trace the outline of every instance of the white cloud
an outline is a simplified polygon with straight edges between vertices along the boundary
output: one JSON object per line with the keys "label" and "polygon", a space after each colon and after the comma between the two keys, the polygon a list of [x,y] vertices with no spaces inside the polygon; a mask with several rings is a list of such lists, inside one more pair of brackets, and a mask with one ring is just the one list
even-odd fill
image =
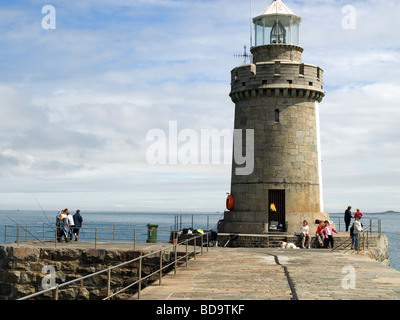
{"label": "white cloud", "polygon": [[[201,129],[233,129],[234,106],[229,97],[231,69],[243,61],[233,58],[249,40],[249,3],[245,1],[171,1],[85,0],[87,1],[57,1],[57,30],[45,31],[41,29],[40,1],[31,1],[32,6],[21,7],[16,4],[0,12],[0,26],[5,31],[0,42],[4,52],[0,64],[3,71],[0,77],[0,178],[2,182],[0,192],[8,196],[2,208],[21,207],[21,194],[39,193],[47,206],[57,207],[65,200],[94,209],[112,209],[112,204],[129,209],[183,210],[187,209],[223,211],[225,193],[230,187],[230,165],[203,166],[150,166],[146,161],[146,134],[150,129],[159,128],[167,132],[169,121],[177,121],[179,130],[190,128],[199,133]],[[399,138],[397,103],[400,91],[397,81],[400,59],[397,32],[399,3],[385,0],[385,5],[376,1],[286,1],[286,5],[302,16],[301,43],[304,49],[303,62],[320,65],[324,70],[326,96],[321,105],[321,126],[325,209],[335,211],[356,202],[370,211],[382,208],[381,201],[389,209],[400,210],[397,195],[400,190],[396,183],[398,176]],[[341,25],[343,5],[352,4],[357,10],[357,26],[355,30],[344,30]],[[253,17],[269,3],[264,0],[253,0]],[[26,208],[32,208],[31,198],[28,194]]]}

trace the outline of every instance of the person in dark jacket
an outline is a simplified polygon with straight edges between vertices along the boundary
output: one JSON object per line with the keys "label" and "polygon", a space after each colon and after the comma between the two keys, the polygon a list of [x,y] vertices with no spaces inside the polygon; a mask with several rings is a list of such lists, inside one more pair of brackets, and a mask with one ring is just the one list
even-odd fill
{"label": "person in dark jacket", "polygon": [[81,215],[80,214],[80,210],[77,210],[73,217],[74,223],[74,231],[75,241],[77,241],[79,237],[79,231],[83,224],[83,219]]}
{"label": "person in dark jacket", "polygon": [[344,219],[346,227],[346,233],[349,229],[349,228],[352,216],[351,209],[353,207],[349,206],[348,206],[347,210],[345,212]]}

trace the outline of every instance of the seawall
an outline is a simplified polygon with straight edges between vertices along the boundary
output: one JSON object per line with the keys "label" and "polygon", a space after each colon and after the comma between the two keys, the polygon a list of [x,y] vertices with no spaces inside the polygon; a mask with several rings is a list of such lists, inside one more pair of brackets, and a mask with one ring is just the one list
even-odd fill
{"label": "seawall", "polygon": [[[54,268],[56,283],[64,283],[81,277],[136,258],[150,252],[143,250],[121,249],[88,249],[63,247],[55,248],[40,247],[21,244],[19,247],[15,244],[0,246],[0,300],[13,300],[43,290],[42,281],[48,275],[42,272],[47,265],[47,270]],[[59,300],[98,300],[106,297],[107,283],[107,275],[103,274],[82,281],[72,285],[59,292]],[[116,291],[134,282],[138,277],[138,261],[120,268],[114,269],[111,284],[112,290]],[[144,258],[142,266],[142,276],[148,275],[158,268],[160,263],[159,254],[157,256]],[[173,254],[169,252],[163,252],[163,261],[166,265],[174,259]],[[120,294],[115,298],[123,300],[135,293],[135,289]],[[40,299],[52,299],[51,293],[46,293]],[[144,287],[156,279],[151,276],[143,285]]]}

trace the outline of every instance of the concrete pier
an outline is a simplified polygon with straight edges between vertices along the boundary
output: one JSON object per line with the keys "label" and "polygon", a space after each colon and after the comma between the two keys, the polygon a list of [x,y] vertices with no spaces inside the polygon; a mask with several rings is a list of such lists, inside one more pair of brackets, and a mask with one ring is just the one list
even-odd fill
{"label": "concrete pier", "polygon": [[392,268],[385,263],[381,263],[371,258],[370,251],[366,251],[362,254],[356,254],[355,250],[307,249],[294,250],[275,248],[229,248],[217,247],[210,249],[208,253],[190,261],[188,267],[180,268],[176,275],[170,274],[163,277],[162,285],[154,284],[144,289],[141,294],[141,300],[290,300],[294,299],[303,300],[400,300],[400,272]]}

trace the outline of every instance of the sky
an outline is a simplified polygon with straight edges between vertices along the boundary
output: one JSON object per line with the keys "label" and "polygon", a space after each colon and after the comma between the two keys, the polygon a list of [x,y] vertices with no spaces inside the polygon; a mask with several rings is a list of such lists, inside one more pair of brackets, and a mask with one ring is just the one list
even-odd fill
{"label": "sky", "polygon": [[[234,54],[242,54],[244,45],[250,47],[250,16],[255,17],[270,4],[271,0],[252,0],[252,11],[248,0],[19,0],[15,1],[1,0],[0,9],[0,210],[35,209],[58,210],[65,207],[84,210],[223,212],[227,193],[230,189],[232,147],[228,142],[203,147],[205,132],[233,133],[234,105],[229,97],[231,76],[230,71],[244,62]],[[400,68],[400,1],[390,0],[285,0],[285,4],[303,20],[300,29],[300,46],[304,47],[303,62],[320,66],[324,71],[324,88],[326,95],[320,106],[321,148],[324,208],[325,212],[342,212],[349,204],[366,212],[400,211],[400,133],[399,118],[400,86],[398,79]],[[156,143],[167,156],[167,163],[153,163],[148,151]],[[188,162],[187,154],[210,161]],[[151,132],[165,133],[165,137],[151,140]],[[200,148],[196,154],[192,149],[194,140]],[[177,149],[172,147],[175,134],[178,138]],[[43,10],[48,4],[56,11]]]}

